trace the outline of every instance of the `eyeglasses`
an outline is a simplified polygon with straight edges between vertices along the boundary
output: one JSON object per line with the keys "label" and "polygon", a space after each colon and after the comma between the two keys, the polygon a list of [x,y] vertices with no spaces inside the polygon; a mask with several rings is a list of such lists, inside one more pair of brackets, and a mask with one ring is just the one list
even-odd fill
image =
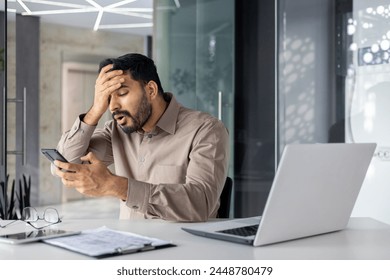
{"label": "eyeglasses", "polygon": [[5,228],[9,225],[19,220],[15,220],[13,221],[12,221],[4,225],[1,225],[0,223],[0,228]]}
{"label": "eyeglasses", "polygon": [[[58,212],[55,208],[51,208],[51,207],[45,209],[42,217],[40,217],[36,209],[32,207],[25,207],[22,212],[22,216],[21,220],[22,220],[28,224],[36,229],[41,229],[61,222]],[[31,223],[37,222],[40,220],[42,220],[48,222],[49,224],[39,227],[36,226]]]}
{"label": "eyeglasses", "polygon": [[[56,224],[62,222],[56,209],[51,207],[45,209],[42,216],[40,216],[37,210],[33,207],[27,207],[22,210],[22,214],[20,220],[25,222],[34,228],[39,230],[40,229]],[[33,224],[34,223],[40,221],[38,220],[41,220],[50,223],[39,227]],[[19,220],[14,220],[4,225],[0,225],[2,229]]]}

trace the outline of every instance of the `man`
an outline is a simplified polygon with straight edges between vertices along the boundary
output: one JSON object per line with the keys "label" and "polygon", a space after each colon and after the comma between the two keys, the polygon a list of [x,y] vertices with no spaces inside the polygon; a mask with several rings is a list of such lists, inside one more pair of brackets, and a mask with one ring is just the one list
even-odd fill
{"label": "man", "polygon": [[[215,217],[219,206],[219,198],[227,175],[228,157],[228,133],[222,122],[208,114],[188,109],[180,105],[172,95],[163,91],[154,62],[145,56],[133,53],[124,55],[116,59],[107,59],[100,64],[99,74],[95,86],[95,93],[93,105],[87,113],[79,116],[70,131],[64,133],[57,148],[71,163],[56,162],[55,174],[61,177],[63,184],[89,196],[113,196],[121,199],[120,218],[126,219],[147,218],[158,218],[175,221],[203,221]],[[104,129],[95,129],[98,122],[108,108],[114,119],[105,123]],[[115,174],[111,173],[107,166],[114,163]]]}

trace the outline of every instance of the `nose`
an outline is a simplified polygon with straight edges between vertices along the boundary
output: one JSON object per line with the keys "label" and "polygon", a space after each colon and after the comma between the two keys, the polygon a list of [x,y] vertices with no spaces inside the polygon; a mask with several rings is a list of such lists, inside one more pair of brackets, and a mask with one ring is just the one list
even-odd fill
{"label": "nose", "polygon": [[118,101],[118,99],[117,99],[115,94],[113,94],[110,96],[109,105],[109,109],[111,113],[116,111],[120,109],[120,105]]}

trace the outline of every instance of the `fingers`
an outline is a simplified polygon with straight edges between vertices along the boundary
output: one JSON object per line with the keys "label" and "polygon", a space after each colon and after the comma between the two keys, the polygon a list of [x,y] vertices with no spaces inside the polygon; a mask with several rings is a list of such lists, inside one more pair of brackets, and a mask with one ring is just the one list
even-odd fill
{"label": "fingers", "polygon": [[[98,76],[98,79],[104,79],[102,78],[107,77],[107,74],[113,77],[113,76],[117,75],[122,72],[122,70],[112,70],[113,64],[109,64],[102,68]],[[119,73],[118,74],[114,74],[117,73]]]}
{"label": "fingers", "polygon": [[79,186],[76,186],[77,182],[78,181],[71,181],[64,178],[61,178],[62,184],[68,187],[72,187],[75,188]]}
{"label": "fingers", "polygon": [[98,78],[102,78],[106,73],[111,72],[111,73],[116,71],[118,70],[112,70],[113,64],[109,64],[105,66],[101,69],[101,70],[98,76]]}
{"label": "fingers", "polygon": [[105,79],[97,80],[95,86],[95,90],[104,94],[109,94],[115,90],[121,87],[122,83],[124,82],[124,78],[120,76],[117,75],[111,78],[107,79]]}
{"label": "fingers", "polygon": [[80,181],[76,180],[70,180],[66,178],[61,178],[62,184],[68,188],[71,188],[77,190],[79,193],[84,194],[85,191],[83,187],[80,183]]}
{"label": "fingers", "polygon": [[120,88],[125,81],[122,70],[111,70],[113,64],[111,64],[102,68],[101,72],[99,74],[95,84],[95,90],[94,103],[91,110],[95,115],[100,116],[104,114],[108,107],[111,94]]}
{"label": "fingers", "polygon": [[91,183],[91,178],[85,174],[85,169],[82,168],[86,166],[80,165],[81,166],[79,172],[64,172],[58,169],[55,171],[58,176],[61,177],[62,184],[69,188],[71,188],[75,189],[82,194],[89,196],[98,196],[99,192],[95,190],[95,188]]}
{"label": "fingers", "polygon": [[97,125],[99,121],[104,114],[107,110],[109,105],[110,97],[113,92],[121,87],[123,82],[124,82],[124,78],[120,76],[124,72],[121,70],[117,70],[111,71],[112,67],[112,63],[102,68],[96,80],[95,85],[94,100],[92,106],[84,118],[84,122],[90,125]]}
{"label": "fingers", "polygon": [[[57,168],[63,169],[70,172],[76,172],[78,171],[78,167],[77,164],[73,164],[68,162],[64,162],[56,160],[55,159],[54,164]],[[61,172],[63,172],[62,170]]]}
{"label": "fingers", "polygon": [[116,85],[120,79],[120,77],[119,76],[123,74],[123,71],[121,70],[112,70],[112,64],[110,64],[102,68],[101,72],[100,72],[96,81],[96,86],[106,84],[106,88]]}
{"label": "fingers", "polygon": [[[65,172],[57,168],[55,171],[55,172],[61,179],[63,184],[69,187],[80,187],[82,182],[79,177],[83,175],[79,173],[81,172]],[[75,168],[72,169],[75,170]]]}
{"label": "fingers", "polygon": [[86,161],[90,162],[91,164],[94,163],[100,162],[100,160],[91,152],[88,153],[88,154],[80,158],[83,162]]}
{"label": "fingers", "polygon": [[[90,164],[77,164],[67,163],[56,161],[54,163],[57,167],[54,174],[58,175],[61,179],[63,184],[68,187],[76,189],[79,192],[85,195],[92,196],[100,196],[105,195],[110,192],[107,189],[107,178],[112,175],[106,166],[90,151],[86,156],[81,157],[81,160],[90,162]],[[66,169],[71,171],[69,172],[64,172],[60,169]]]}

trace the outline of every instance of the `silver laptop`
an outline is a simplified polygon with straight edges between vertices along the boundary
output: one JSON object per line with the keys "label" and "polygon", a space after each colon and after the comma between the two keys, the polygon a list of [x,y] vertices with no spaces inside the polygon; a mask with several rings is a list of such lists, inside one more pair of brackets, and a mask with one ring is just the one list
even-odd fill
{"label": "silver laptop", "polygon": [[311,236],[341,230],[346,227],[375,150],[377,144],[369,143],[360,143],[358,144],[301,144],[287,145],[282,155],[262,216],[256,217],[204,223],[183,227],[181,229],[196,235],[258,246]]}

